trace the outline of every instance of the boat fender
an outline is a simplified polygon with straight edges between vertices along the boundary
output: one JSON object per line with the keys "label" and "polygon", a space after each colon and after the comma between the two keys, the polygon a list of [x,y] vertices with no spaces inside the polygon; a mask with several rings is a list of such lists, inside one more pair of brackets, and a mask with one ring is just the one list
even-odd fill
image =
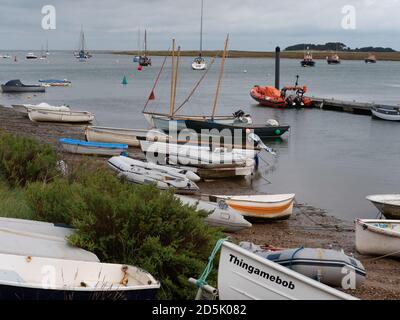
{"label": "boat fender", "polygon": [[289,269],[292,269],[292,264],[296,254],[304,249],[304,246],[303,246],[299,248],[295,251],[294,252],[292,255],[290,262]]}

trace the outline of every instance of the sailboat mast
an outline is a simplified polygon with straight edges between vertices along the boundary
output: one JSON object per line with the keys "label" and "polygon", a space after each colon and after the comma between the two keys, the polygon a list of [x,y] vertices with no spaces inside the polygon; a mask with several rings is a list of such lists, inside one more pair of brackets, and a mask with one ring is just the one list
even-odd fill
{"label": "sailboat mast", "polygon": [[203,37],[203,12],[204,4],[204,0],[202,0],[201,3],[201,17],[200,34],[200,57],[202,54]]}
{"label": "sailboat mast", "polygon": [[141,56],[141,32],[139,27],[138,32],[137,49],[138,49],[137,53],[139,53],[136,55]]}
{"label": "sailboat mast", "polygon": [[174,85],[174,89],[172,105],[172,113],[171,117],[175,112],[175,107],[176,95],[177,87],[179,72],[180,55],[181,49],[179,45],[178,47],[177,58],[176,65],[175,76]]}
{"label": "sailboat mast", "polygon": [[147,56],[147,30],[145,30],[144,43],[144,56]]}
{"label": "sailboat mast", "polygon": [[172,55],[171,74],[171,83],[170,102],[170,109],[169,116],[172,117],[173,113],[174,106],[173,105],[174,86],[175,76],[174,77],[175,68],[175,39],[173,39],[172,46]]}
{"label": "sailboat mast", "polygon": [[213,120],[215,115],[218,99],[220,88],[224,72],[224,67],[227,54],[227,51],[229,39],[229,34],[228,34],[225,41],[225,45],[221,63],[220,75],[219,76],[217,88],[213,106],[211,119],[212,118]]}

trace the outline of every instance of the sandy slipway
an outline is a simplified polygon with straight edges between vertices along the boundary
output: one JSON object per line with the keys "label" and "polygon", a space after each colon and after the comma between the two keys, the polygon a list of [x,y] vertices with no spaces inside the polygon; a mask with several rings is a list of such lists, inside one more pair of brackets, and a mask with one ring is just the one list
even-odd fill
{"label": "sandy slipway", "polygon": [[[323,210],[303,204],[297,204],[293,215],[289,220],[265,224],[253,224],[253,228],[231,235],[234,240],[241,241],[250,241],[259,244],[268,244],[278,247],[315,247],[339,249],[343,248],[348,255],[352,253],[365,265],[367,272],[367,280],[360,290],[348,292],[362,299],[400,299],[400,260],[384,259],[377,260],[372,257],[361,256],[355,252],[355,243],[354,223],[338,219],[328,214]],[[57,139],[64,137],[79,139],[84,139],[85,126],[47,123],[34,123],[13,110],[12,108],[0,107],[0,130],[35,138],[44,143],[48,143],[54,146],[62,159],[69,161],[79,161],[83,158],[78,155],[72,155],[63,153]],[[203,193],[214,194],[251,194],[251,182],[246,180],[223,180],[225,181],[203,182],[198,185]],[[128,151],[135,158],[145,158],[139,149],[132,149]],[[106,159],[96,158],[102,164],[106,165]]]}

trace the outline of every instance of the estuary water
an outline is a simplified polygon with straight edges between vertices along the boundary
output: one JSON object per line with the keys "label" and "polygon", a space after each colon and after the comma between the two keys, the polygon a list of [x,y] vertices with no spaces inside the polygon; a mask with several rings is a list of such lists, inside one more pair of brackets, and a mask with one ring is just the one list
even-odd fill
{"label": "estuary water", "polygon": [[[224,77],[217,105],[218,114],[228,114],[241,109],[251,114],[255,123],[264,123],[269,119],[276,119],[282,124],[290,124],[291,132],[284,135],[282,140],[267,141],[279,154],[274,160],[270,155],[262,154],[263,159],[271,164],[267,167],[263,161],[259,172],[265,178],[256,177],[252,184],[254,191],[260,193],[296,193],[297,201],[325,209],[333,215],[350,220],[357,218],[374,218],[378,212],[365,198],[368,194],[383,193],[400,193],[400,124],[376,120],[368,116],[321,110],[278,110],[258,106],[248,95],[252,85],[274,85],[274,59],[227,59]],[[96,125],[132,128],[148,128],[141,112],[163,62],[163,57],[153,57],[153,66],[139,71],[130,56],[97,53],[89,62],[78,62],[70,52],[52,52],[46,60],[25,60],[25,52],[18,52],[16,64],[12,59],[0,59],[0,83],[19,78],[24,84],[35,83],[40,79],[67,79],[72,81],[72,86],[65,88],[48,88],[45,94],[0,94],[0,103],[7,106],[17,103],[37,103],[45,101],[51,104],[68,104],[75,110],[86,110],[96,113]],[[324,60],[317,60],[316,68],[301,68],[298,60],[282,59],[281,64],[281,86],[294,84],[296,75],[300,75],[300,85],[307,85],[311,96],[399,105],[400,101],[400,62],[380,62],[374,65],[358,61],[342,61],[341,65],[328,66]],[[182,109],[182,113],[209,115],[213,104],[220,65],[217,60],[192,98]],[[185,99],[203,73],[190,70],[192,58],[182,58],[178,82],[177,107]],[[148,110],[165,112],[169,109],[170,69],[168,63],[155,90],[156,99],[149,104]],[[128,81],[127,85],[120,84],[125,75]]]}

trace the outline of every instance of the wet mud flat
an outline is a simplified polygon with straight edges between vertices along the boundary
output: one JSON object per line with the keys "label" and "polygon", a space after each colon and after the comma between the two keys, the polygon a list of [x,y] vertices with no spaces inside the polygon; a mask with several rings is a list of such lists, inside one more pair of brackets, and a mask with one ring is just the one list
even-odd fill
{"label": "wet mud flat", "polygon": [[[234,241],[249,241],[258,244],[267,244],[282,248],[305,247],[342,249],[348,254],[352,254],[363,263],[367,271],[367,279],[362,288],[348,293],[362,299],[400,299],[400,260],[386,258],[380,259],[358,255],[355,250],[355,244],[354,223],[336,218],[325,211],[306,204],[297,203],[292,216],[289,220],[266,223],[253,223],[253,228],[229,235]],[[85,140],[85,125],[77,125],[46,123],[34,123],[22,114],[15,112],[12,108],[0,107],[0,131],[3,131],[35,138],[41,142],[50,144],[55,147],[60,157],[68,163],[81,161],[83,157],[79,155],[65,154],[57,140],[63,137]],[[243,179],[239,180],[238,179],[198,183],[203,193],[210,194],[251,194],[251,181]],[[130,149],[129,153],[133,158],[144,159],[143,153],[138,149]],[[106,158],[95,158],[96,163],[106,166]]]}

